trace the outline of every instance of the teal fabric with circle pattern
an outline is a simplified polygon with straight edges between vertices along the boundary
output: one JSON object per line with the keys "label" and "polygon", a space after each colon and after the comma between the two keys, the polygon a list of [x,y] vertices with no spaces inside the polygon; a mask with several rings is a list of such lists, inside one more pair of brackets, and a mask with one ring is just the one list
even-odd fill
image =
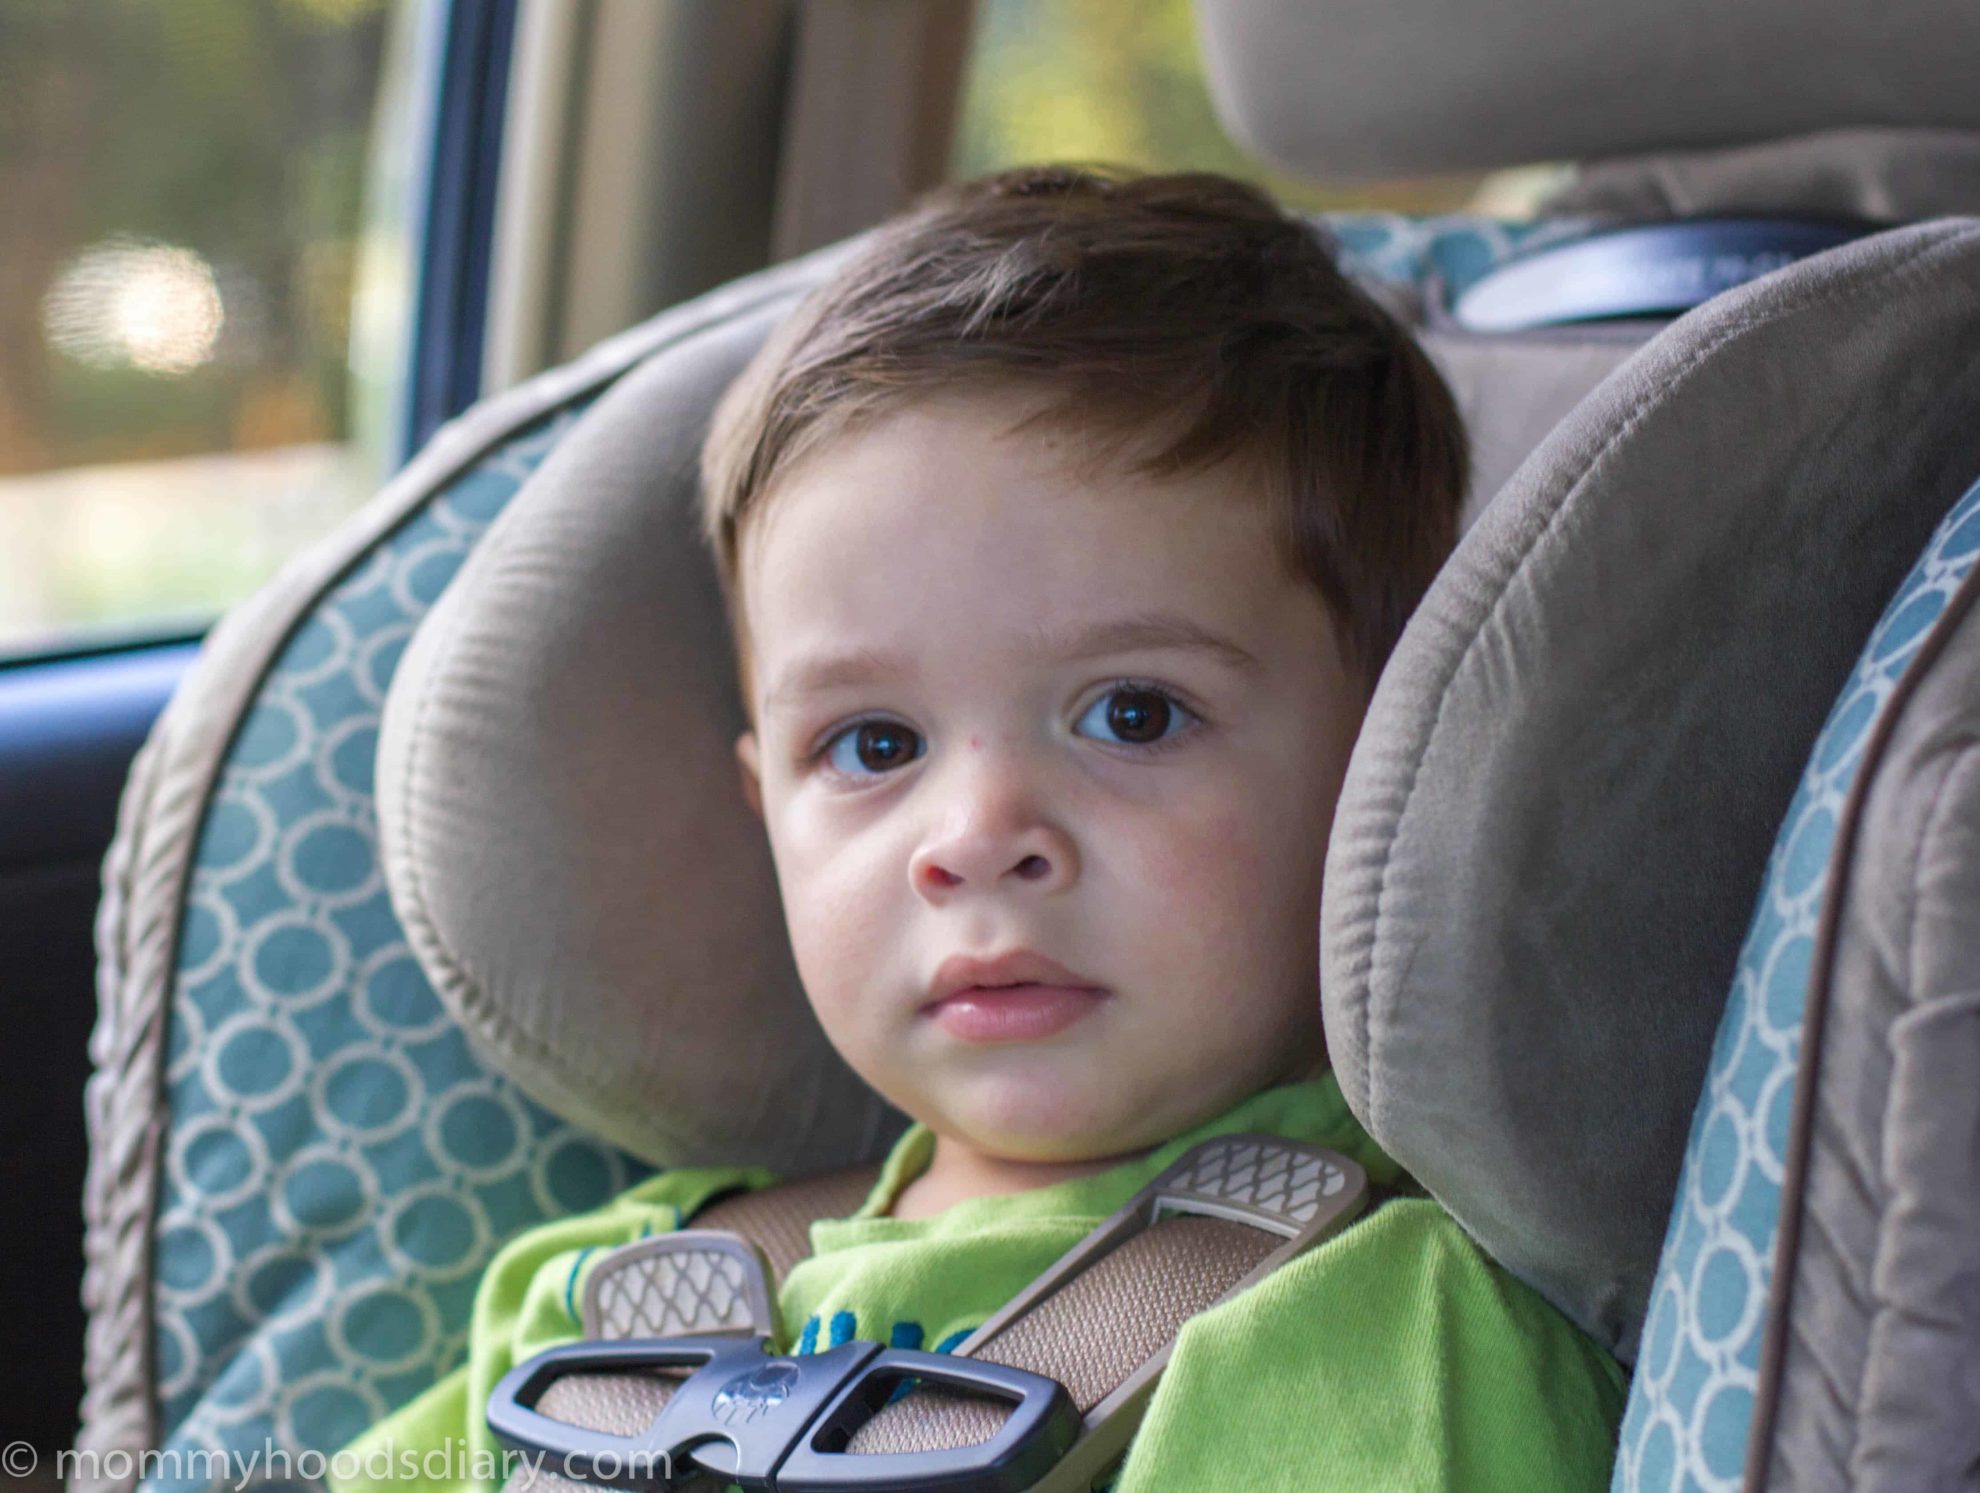
{"label": "teal fabric with circle pattern", "polygon": [[1612,1486],[1616,1493],[1729,1493],[1740,1486],[1756,1386],[1815,934],[1839,821],[1873,728],[1898,681],[1980,555],[1980,484],[1953,509],[1883,615],[1817,741],[1769,861],[1694,1119],[1624,1420]]}
{"label": "teal fabric with circle pattern", "polygon": [[[155,1348],[164,1470],[207,1466],[189,1452],[326,1454],[431,1384],[463,1357],[471,1300],[482,1268],[501,1243],[534,1223],[593,1207],[635,1180],[643,1168],[541,1109],[477,1059],[434,996],[391,912],[378,857],[371,768],[384,697],[405,642],[488,526],[578,416],[571,408],[512,439],[427,501],[327,595],[280,654],[251,705],[199,835],[170,1017],[166,1081],[170,1117],[156,1226]],[[1538,236],[1563,237],[1572,225],[1510,225],[1482,219],[1349,215],[1328,219],[1349,270],[1379,279],[1465,282]],[[159,1474],[155,1488],[203,1485]]]}
{"label": "teal fabric with circle pattern", "polygon": [[[538,1108],[479,1062],[428,986],[390,909],[377,851],[372,775],[383,696],[409,635],[501,508],[577,417],[569,410],[499,448],[411,517],[328,595],[282,651],[246,716],[203,822],[184,916],[165,1070],[170,1114],[156,1238],[156,1363],[165,1451],[333,1448],[421,1389],[461,1354],[469,1305],[481,1268],[503,1238],[544,1218],[600,1204],[644,1170]],[[206,1463],[164,1457],[161,1470],[197,1471]],[[160,1479],[157,1486],[200,1486],[203,1478]]]}

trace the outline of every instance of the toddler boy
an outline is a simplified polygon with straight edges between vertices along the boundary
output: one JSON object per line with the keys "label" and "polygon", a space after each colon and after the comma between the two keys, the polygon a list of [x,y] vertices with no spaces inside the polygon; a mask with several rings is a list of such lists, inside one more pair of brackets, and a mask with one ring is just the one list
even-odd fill
{"label": "toddler boy", "polygon": [[[1603,1488],[1623,1389],[1616,1365],[1415,1192],[1351,1117],[1326,1066],[1315,979],[1321,871],[1335,800],[1370,688],[1407,617],[1453,542],[1467,449],[1448,391],[1407,333],[1341,276],[1319,236],[1250,188],[1215,176],[1127,177],[1038,168],[952,190],[884,229],[781,327],[723,400],[704,452],[705,521],[728,601],[750,725],[737,742],[744,794],[766,825],[799,974],[822,1028],[856,1072],[915,1121],[856,1214],[813,1227],[813,1251],[779,1290],[786,1351],[813,1352],[853,1337],[938,1350],[953,1346],[1192,1144],[1219,1133],[1260,1130],[1336,1149],[1359,1161],[1388,1199],[1358,1223],[1187,1326],[1115,1484],[1119,1490]],[[660,1174],[595,1214],[536,1229],[498,1255],[479,1289],[467,1364],[350,1448],[488,1445],[487,1392],[512,1363],[579,1332],[572,1307],[599,1249],[685,1224],[706,1198],[771,1180],[760,1171]]]}

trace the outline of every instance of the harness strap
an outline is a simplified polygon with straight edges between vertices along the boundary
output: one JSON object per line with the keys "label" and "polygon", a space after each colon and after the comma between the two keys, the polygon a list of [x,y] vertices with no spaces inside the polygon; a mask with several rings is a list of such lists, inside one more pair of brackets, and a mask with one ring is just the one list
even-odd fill
{"label": "harness strap", "polygon": [[[1214,1218],[1179,1216],[1156,1222],[993,1333],[978,1332],[957,1348],[956,1353],[1038,1373],[1064,1385],[1082,1417],[1087,1417],[1141,1368],[1166,1358],[1184,1322],[1231,1292],[1283,1241],[1259,1228]],[[1005,1418],[1004,1408],[988,1400],[923,1389],[885,1407],[855,1434],[847,1450],[856,1453],[918,1452],[979,1444],[995,1433]],[[1122,1434],[1088,1453],[1097,1473],[1128,1441]]]}
{"label": "harness strap", "polygon": [[[1062,1387],[1074,1420],[1053,1433],[1064,1452],[1027,1485],[1041,1493],[1087,1490],[1125,1451],[1183,1324],[1348,1224],[1366,1203],[1366,1178],[1358,1164],[1339,1154],[1271,1136],[1225,1136],[1191,1149],[960,1345],[952,1357],[1021,1371]],[[617,1250],[594,1269],[586,1294],[586,1331],[603,1339],[770,1336],[769,1280],[746,1241],[699,1225],[746,1226],[799,1213],[761,1192],[729,1200],[695,1219],[697,1228]],[[856,1486],[844,1481],[862,1456],[878,1487],[914,1486],[898,1479],[922,1458],[930,1468],[1017,1432],[1020,1412],[1006,1399],[939,1384],[944,1360],[931,1354],[876,1352],[843,1391],[877,1408],[853,1416],[837,1453],[792,1447],[778,1469],[776,1486]],[[553,1350],[512,1372],[491,1403],[490,1418],[511,1444],[551,1445],[556,1431],[541,1418],[627,1438],[658,1435],[690,1371],[584,1372],[581,1349]],[[805,1198],[815,1218],[848,1211],[846,1182],[819,1186]],[[551,1493],[577,1486],[545,1475],[534,1484],[512,1482],[511,1493]],[[772,1206],[748,1215],[728,1209],[769,1198]],[[702,1413],[693,1395],[675,1410]],[[786,1228],[783,1257],[795,1264]]]}
{"label": "harness strap", "polygon": [[752,1192],[735,1193],[715,1199],[696,1213],[691,1223],[695,1229],[735,1233],[755,1245],[766,1256],[776,1285],[780,1286],[791,1269],[811,1254],[810,1227],[816,1220],[847,1217],[863,1203],[878,1181],[880,1167],[877,1163],[829,1173]]}

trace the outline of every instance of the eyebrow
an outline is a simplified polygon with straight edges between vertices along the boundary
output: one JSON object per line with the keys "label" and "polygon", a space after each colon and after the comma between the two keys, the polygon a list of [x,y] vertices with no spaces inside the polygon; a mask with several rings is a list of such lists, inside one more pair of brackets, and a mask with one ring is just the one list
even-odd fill
{"label": "eyebrow", "polygon": [[[1071,660],[1138,650],[1165,650],[1203,654],[1240,673],[1257,678],[1266,671],[1260,660],[1244,648],[1185,617],[1162,613],[1150,613],[1109,621],[1066,633],[1034,628],[1026,639],[1031,656]],[[766,714],[807,695],[872,678],[910,672],[910,665],[904,657],[867,648],[798,659],[765,696]]]}

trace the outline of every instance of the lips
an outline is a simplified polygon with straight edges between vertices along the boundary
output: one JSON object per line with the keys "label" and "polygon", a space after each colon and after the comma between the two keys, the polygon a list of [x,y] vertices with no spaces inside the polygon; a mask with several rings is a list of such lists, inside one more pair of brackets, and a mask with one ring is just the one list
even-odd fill
{"label": "lips", "polygon": [[953,1037],[973,1044],[1035,1040],[1055,1034],[1082,1019],[1106,999],[1108,992],[1077,972],[1032,950],[1016,950],[988,959],[953,955],[938,967],[922,1012]]}

